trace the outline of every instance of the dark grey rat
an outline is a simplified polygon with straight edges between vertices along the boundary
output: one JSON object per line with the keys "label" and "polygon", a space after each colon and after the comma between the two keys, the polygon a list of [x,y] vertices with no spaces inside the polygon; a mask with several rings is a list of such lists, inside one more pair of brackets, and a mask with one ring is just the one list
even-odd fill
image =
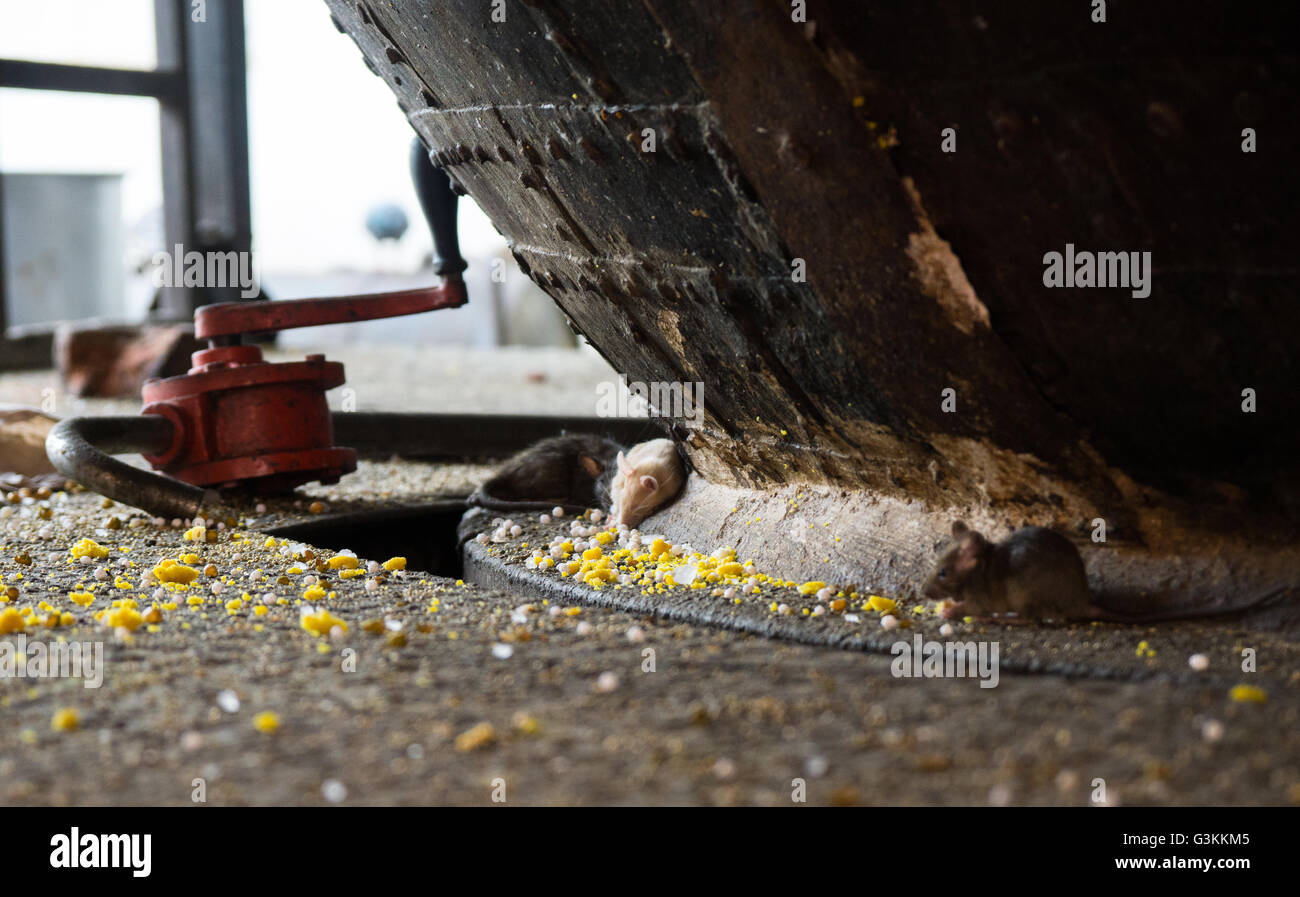
{"label": "dark grey rat", "polygon": [[495,473],[470,496],[469,504],[504,511],[549,510],[556,506],[571,510],[611,507],[610,487],[617,468],[617,459],[623,447],[610,439],[592,434],[565,434],[544,439],[522,450],[502,463]]}
{"label": "dark grey rat", "polygon": [[1040,527],[1021,528],[1003,541],[994,544],[959,520],[952,524],[953,540],[940,556],[923,590],[926,598],[954,601],[944,609],[945,619],[968,615],[986,618],[994,614],[1015,614],[1019,620],[1092,620],[1123,623],[1148,623],[1243,612],[1282,592],[1278,589],[1239,606],[1201,610],[1172,610],[1136,615],[1123,614],[1101,607],[1093,601],[1082,559],[1075,545],[1068,538],[1052,530]]}

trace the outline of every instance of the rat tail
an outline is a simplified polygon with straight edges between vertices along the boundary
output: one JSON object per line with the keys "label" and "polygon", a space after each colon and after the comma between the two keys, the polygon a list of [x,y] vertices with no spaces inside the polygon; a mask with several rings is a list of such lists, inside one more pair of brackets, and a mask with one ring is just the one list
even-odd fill
{"label": "rat tail", "polygon": [[1098,600],[1093,603],[1094,614],[1093,619],[1104,622],[1139,624],[1237,615],[1260,609],[1273,603],[1280,597],[1292,591],[1292,587],[1279,586],[1234,604],[1222,605],[1205,605],[1197,607],[1171,607],[1149,612],[1133,612],[1109,606]]}

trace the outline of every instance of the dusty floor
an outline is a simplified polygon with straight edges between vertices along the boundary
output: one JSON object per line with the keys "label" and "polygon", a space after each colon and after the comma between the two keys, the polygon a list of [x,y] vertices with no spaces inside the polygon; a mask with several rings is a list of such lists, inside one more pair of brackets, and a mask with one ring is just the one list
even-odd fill
{"label": "dusty floor", "polygon": [[[1300,804],[1300,657],[1293,642],[1233,623],[1000,630],[966,626],[962,638],[1000,641],[1007,661],[996,688],[981,689],[976,679],[894,678],[887,654],[801,644],[568,601],[556,603],[406,571],[367,591],[369,576],[313,568],[331,552],[296,561],[259,531],[291,518],[311,519],[310,501],[327,501],[323,517],[461,490],[479,470],[399,463],[368,464],[338,487],[306,489],[300,503],[276,502],[209,544],[85,492],[11,504],[0,524],[0,576],[17,592],[0,610],[33,607],[25,633],[29,639],[103,642],[104,686],[87,690],[78,679],[0,679],[0,804],[188,804],[201,786],[209,804],[354,803],[562,804],[791,804],[805,790],[808,804],[1089,804],[1102,778],[1109,804]],[[141,583],[145,569],[189,552],[195,569],[216,568],[187,589],[164,592],[156,625],[143,621],[128,635],[93,619],[125,597],[147,613],[158,585]],[[876,613],[859,612],[859,623],[798,615],[780,625],[851,628],[858,643],[884,647]],[[326,608],[347,630],[318,637],[302,627],[304,603]],[[567,379],[557,413],[586,400],[581,378],[602,373],[594,366]],[[70,547],[86,536],[110,551],[89,565],[68,562]],[[33,402],[46,381],[26,374],[1,400]],[[935,638],[937,621],[908,609],[903,615],[915,628],[887,634]],[[1012,672],[1065,656],[1076,676]],[[74,618],[67,626],[40,628],[41,601]],[[305,576],[322,576],[328,595],[304,601]],[[51,723],[62,708],[75,709],[78,727],[58,731]],[[1258,673],[1240,673],[1240,649],[1256,648]],[[541,531],[529,520],[529,533],[494,552],[506,556]],[[1205,653],[1210,669],[1194,673],[1186,661],[1190,653]],[[761,616],[769,596],[762,595],[737,611]],[[254,721],[276,713],[275,731],[260,731]],[[86,608],[69,597],[84,590],[94,597]],[[1240,683],[1260,690],[1232,695]]]}
{"label": "dusty floor", "polygon": [[[180,528],[130,525],[131,513],[89,494],[53,496],[47,521],[34,501],[6,519],[0,571],[21,593],[7,608],[46,602],[77,619],[56,629],[27,628],[29,638],[104,642],[104,686],[86,690],[76,679],[0,680],[0,800],[9,803],[188,803],[200,778],[209,803],[317,803],[329,795],[360,803],[489,803],[502,781],[508,803],[789,803],[802,778],[809,803],[1088,803],[1094,778],[1105,779],[1111,803],[1280,803],[1300,801],[1300,706],[1296,696],[1293,653],[1281,667],[1269,657],[1286,648],[1228,626],[1142,630],[1158,662],[1173,654],[1168,673],[1141,682],[1003,673],[996,688],[981,690],[976,680],[894,679],[887,656],[791,643],[574,604],[514,615],[530,599],[407,572],[368,592],[364,576],[342,579],[338,570],[319,573],[253,534],[244,542],[223,530],[216,544],[185,542]],[[125,640],[91,617],[128,595],[147,611],[155,586],[138,588],[145,568],[192,551],[218,574],[164,596],[157,632],[144,622]],[[315,600],[348,626],[341,638],[316,637],[300,625],[304,575],[320,575],[336,597]],[[427,481],[428,467],[365,464],[351,487],[372,481],[374,493]],[[1135,659],[1135,633],[1119,627],[1085,634],[1095,649]],[[1252,678],[1230,672],[1238,644],[1259,644],[1263,671]],[[66,563],[69,547],[84,536],[111,550],[90,566]],[[1177,671],[1190,642],[1211,657],[1212,669],[1198,676]],[[1231,699],[1230,686],[1246,679],[1264,688],[1266,704]],[[56,732],[50,722],[64,706],[78,711],[79,729]],[[401,623],[402,645],[362,624],[383,619]],[[264,734],[253,721],[264,710],[278,714],[279,730]],[[81,584],[96,586],[88,609],[68,598]],[[299,510],[270,507],[264,523]],[[465,733],[492,728],[481,745]],[[230,610],[226,603],[247,592],[251,600]],[[132,588],[114,588],[120,572]],[[112,516],[128,525],[105,529]]]}

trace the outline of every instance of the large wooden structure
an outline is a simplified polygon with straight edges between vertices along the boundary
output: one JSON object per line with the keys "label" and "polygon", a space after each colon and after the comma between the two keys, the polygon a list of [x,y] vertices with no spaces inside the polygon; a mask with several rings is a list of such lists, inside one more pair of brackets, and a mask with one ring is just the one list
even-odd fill
{"label": "large wooden structure", "polygon": [[[736,485],[829,484],[954,507],[978,506],[1007,521],[1109,519],[1116,534],[1152,541],[1169,520],[1139,522],[1153,505],[1190,528],[1221,512],[1293,522],[1300,516],[1300,306],[1296,292],[1297,56],[1270,4],[1112,2],[1101,24],[1086,3],[808,0],[806,21],[784,0],[541,0],[405,2],[326,0],[340,27],[351,35],[439,161],[509,239],[519,262],[617,369],[637,381],[704,381],[707,426],[691,434],[692,460],[708,480]],[[1045,288],[1045,254],[1076,251],[1150,253],[1149,296],[1135,299],[1132,288]],[[944,129],[953,128],[955,153],[943,147]]]}

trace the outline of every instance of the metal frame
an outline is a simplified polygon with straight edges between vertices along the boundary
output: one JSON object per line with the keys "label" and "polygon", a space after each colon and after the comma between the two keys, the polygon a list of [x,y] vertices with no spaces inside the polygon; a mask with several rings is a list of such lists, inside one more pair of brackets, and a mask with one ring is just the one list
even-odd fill
{"label": "metal frame", "polygon": [[[205,22],[193,22],[189,0],[154,0],[158,64],[155,70],[130,70],[0,59],[0,87],[153,97],[160,103],[165,250],[182,244],[186,251],[251,251],[251,241],[243,0],[227,0],[207,5]],[[0,369],[48,365],[51,333],[38,333],[11,339],[7,330],[3,217],[0,213],[0,349]],[[237,298],[238,286],[225,291],[178,287],[163,288],[156,316],[160,320],[189,321],[197,306]],[[0,189],[0,212],[4,200]]]}

